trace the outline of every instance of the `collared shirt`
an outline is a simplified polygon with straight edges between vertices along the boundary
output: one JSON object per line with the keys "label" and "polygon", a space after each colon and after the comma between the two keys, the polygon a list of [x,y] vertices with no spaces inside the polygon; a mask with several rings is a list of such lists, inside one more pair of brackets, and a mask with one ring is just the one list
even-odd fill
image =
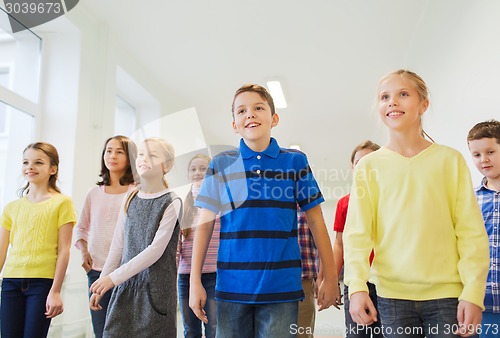
{"label": "collared shirt", "polygon": [[302,280],[309,279],[313,279],[317,277],[318,271],[318,252],[311,232],[308,226],[306,215],[304,211],[297,209],[298,229],[298,240],[300,251],[302,267]]}
{"label": "collared shirt", "polygon": [[486,187],[486,178],[483,178],[482,183],[475,191],[479,206],[480,206],[489,240],[490,256],[490,265],[487,280],[486,292],[484,301],[486,312],[500,313],[500,192],[494,191]]}
{"label": "collared shirt", "polygon": [[297,204],[306,211],[320,204],[324,199],[314,178],[305,154],[300,151],[280,148],[275,139],[271,138],[268,148],[261,152],[254,152],[241,139],[239,148],[224,152],[214,157],[209,166],[195,205],[221,214],[221,226],[217,270],[216,299],[233,302],[246,303],[267,303],[293,301],[303,298],[300,254],[297,236]]}

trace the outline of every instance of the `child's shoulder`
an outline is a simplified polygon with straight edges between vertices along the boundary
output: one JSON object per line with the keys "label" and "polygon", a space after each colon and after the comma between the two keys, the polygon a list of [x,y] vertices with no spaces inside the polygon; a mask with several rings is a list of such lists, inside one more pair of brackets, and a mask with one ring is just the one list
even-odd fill
{"label": "child's shoulder", "polygon": [[25,196],[22,197],[14,200],[6,204],[4,208],[4,212],[8,212],[9,211],[20,207],[25,204],[26,200],[27,200]]}
{"label": "child's shoulder", "polygon": [[276,165],[280,167],[289,168],[302,169],[305,167],[309,166],[309,161],[307,155],[303,152],[299,150],[295,149],[285,148],[279,148],[279,155],[276,159]]}
{"label": "child's shoulder", "polygon": [[240,156],[240,149],[241,148],[238,147],[234,148],[222,151],[213,157],[212,161],[214,162],[223,161],[228,159],[237,158]]}
{"label": "child's shoulder", "polygon": [[179,199],[182,203],[182,200],[176,192],[172,190],[168,190],[167,192],[172,201],[176,199]]}
{"label": "child's shoulder", "polygon": [[302,151],[297,149],[287,148],[280,147],[280,154],[285,154],[291,156],[303,157],[307,157],[307,155],[303,152]]}
{"label": "child's shoulder", "polygon": [[441,144],[434,143],[432,146],[439,151],[445,152],[448,153],[455,155],[457,155],[461,154],[457,149]]}
{"label": "child's shoulder", "polygon": [[102,185],[93,185],[87,192],[87,196],[90,196],[98,194],[104,194],[104,190]]}
{"label": "child's shoulder", "polygon": [[447,159],[464,160],[464,158],[461,152],[456,149],[449,146],[434,143],[431,147],[432,147],[432,150],[436,153],[440,155],[438,156],[444,159]]}
{"label": "child's shoulder", "polygon": [[49,200],[53,203],[52,204],[59,206],[60,205],[68,205],[73,206],[73,202],[71,197],[67,195],[60,193],[56,194]]}
{"label": "child's shoulder", "polygon": [[225,150],[220,152],[212,158],[208,169],[207,174],[215,174],[219,171],[223,169],[227,168],[236,163],[240,158],[240,148],[231,148],[233,149]]}

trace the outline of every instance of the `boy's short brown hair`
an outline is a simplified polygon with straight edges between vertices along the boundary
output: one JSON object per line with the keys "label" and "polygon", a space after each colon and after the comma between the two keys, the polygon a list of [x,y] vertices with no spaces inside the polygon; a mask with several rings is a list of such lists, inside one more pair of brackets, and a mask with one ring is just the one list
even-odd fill
{"label": "boy's short brown hair", "polygon": [[236,97],[240,94],[244,92],[254,92],[259,94],[263,100],[267,101],[271,109],[271,115],[275,115],[275,107],[273,99],[269,92],[268,93],[267,89],[257,84],[246,84],[242,86],[236,91],[236,92],[233,99],[232,108],[233,118],[234,120],[234,104]]}
{"label": "boy's short brown hair", "polygon": [[371,151],[376,151],[381,148],[380,147],[379,145],[369,140],[365,140],[367,141],[364,141],[355,147],[351,155],[351,164],[354,164],[354,158],[357,152],[361,150],[368,149],[373,150]]}
{"label": "boy's short brown hair", "polygon": [[478,123],[468,132],[467,141],[477,140],[485,138],[492,138],[496,139],[497,143],[500,144],[500,122],[493,119]]}

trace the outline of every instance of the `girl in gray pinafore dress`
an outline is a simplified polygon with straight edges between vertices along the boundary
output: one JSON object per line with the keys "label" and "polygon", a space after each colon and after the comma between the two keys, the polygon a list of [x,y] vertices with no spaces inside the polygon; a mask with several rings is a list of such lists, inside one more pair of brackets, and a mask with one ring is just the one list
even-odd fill
{"label": "girl in gray pinafore dress", "polygon": [[[175,338],[177,333],[176,326],[176,309],[177,305],[176,288],[176,250],[179,233],[179,226],[178,221],[165,251],[158,261],[145,270],[136,275],[114,288],[108,309],[103,337],[115,338],[136,337],[158,337]],[[125,264],[145,249],[153,240],[164,212],[173,199],[178,198],[175,193],[169,192],[159,197],[151,199],[142,199],[136,195],[131,200],[127,212],[124,233],[124,245],[121,265]]]}
{"label": "girl in gray pinafore dress", "polygon": [[90,288],[91,293],[90,306],[92,310],[100,310],[99,302],[101,295],[114,286],[107,312],[103,338],[151,338],[155,337],[176,338],[176,322],[177,295],[176,286],[176,251],[179,232],[179,217],[183,203],[175,193],[169,191],[164,175],[172,168],[174,156],[173,147],[162,139],[150,138],[144,141],[139,150],[136,162],[137,171],[141,178],[140,188],[133,191],[126,201],[124,211],[118,221],[108,257],[101,276]]}

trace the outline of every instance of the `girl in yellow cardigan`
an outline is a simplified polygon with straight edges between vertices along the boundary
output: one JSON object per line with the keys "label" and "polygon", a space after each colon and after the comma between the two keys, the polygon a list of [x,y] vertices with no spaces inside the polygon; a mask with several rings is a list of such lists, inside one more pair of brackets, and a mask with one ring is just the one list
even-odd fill
{"label": "girl in yellow cardigan", "polygon": [[[378,109],[380,117],[389,130],[389,143],[377,151],[365,156],[356,166],[344,236],[345,258],[345,282],[349,287],[350,313],[354,321],[362,325],[369,325],[377,320],[377,313],[367,293],[367,280],[376,285],[381,322],[386,337],[469,337],[475,333],[480,323],[489,261],[488,240],[471,182],[470,173],[464,159],[458,151],[429,141],[424,136],[421,119],[429,104],[426,84],[416,73],[400,69],[382,78],[378,88]],[[368,258],[373,247],[375,256],[371,270]]]}
{"label": "girl in yellow cardigan", "polygon": [[[58,174],[59,157],[56,149],[48,143],[38,142],[27,146],[23,153],[22,174],[27,183],[20,191],[21,198],[8,204],[3,211],[0,221],[0,266],[3,275],[0,312],[1,318],[1,337],[11,337],[42,338],[47,336],[51,319],[63,313],[63,303],[60,294],[69,259],[72,230],[76,218],[71,198],[60,193],[56,183]],[[7,257],[9,245],[10,249]]]}

